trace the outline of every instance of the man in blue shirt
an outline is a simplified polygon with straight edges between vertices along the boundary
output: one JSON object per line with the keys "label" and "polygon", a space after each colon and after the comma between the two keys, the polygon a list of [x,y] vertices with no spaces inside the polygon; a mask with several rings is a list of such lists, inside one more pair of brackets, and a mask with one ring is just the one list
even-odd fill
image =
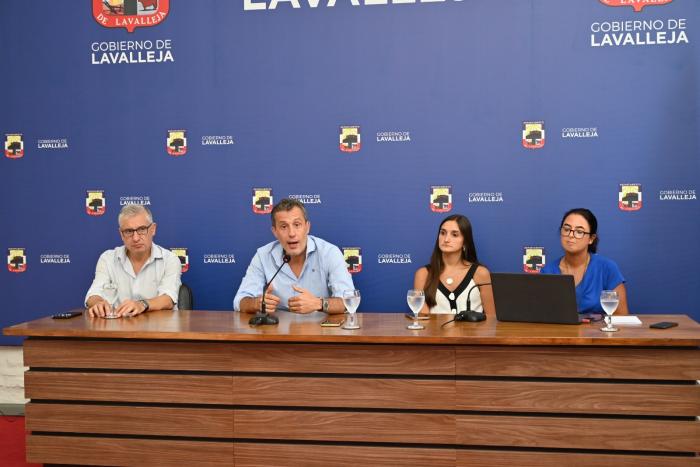
{"label": "man in blue shirt", "polygon": [[[258,249],[249,266],[233,301],[234,310],[249,313],[261,312],[263,287],[283,264],[280,271],[268,289],[265,298],[265,308],[269,313],[278,309],[303,314],[318,311],[324,311],[330,313],[343,313],[345,309],[342,299],[342,291],[355,289],[342,253],[338,247],[317,237],[309,235],[310,225],[304,205],[296,200],[282,199],[272,210],[272,232],[276,240]],[[291,259],[284,266],[284,255],[288,255]]]}

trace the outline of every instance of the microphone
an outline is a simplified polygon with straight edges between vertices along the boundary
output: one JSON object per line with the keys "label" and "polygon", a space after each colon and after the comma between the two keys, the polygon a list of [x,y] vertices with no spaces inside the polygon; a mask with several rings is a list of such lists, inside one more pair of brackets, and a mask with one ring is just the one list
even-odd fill
{"label": "microphone", "polygon": [[480,322],[486,320],[486,314],[483,312],[479,312],[471,310],[471,304],[470,295],[472,291],[476,288],[487,285],[491,285],[491,283],[474,284],[467,292],[467,297],[466,310],[458,312],[453,319],[446,322],[441,326],[443,326],[454,321]]}
{"label": "microphone", "polygon": [[253,326],[262,325],[271,325],[278,324],[280,318],[268,314],[266,310],[265,301],[265,297],[268,289],[272,282],[283,266],[291,260],[291,256],[289,255],[283,250],[282,263],[268,282],[264,285],[261,301],[261,311],[257,312],[249,321],[249,325]]}

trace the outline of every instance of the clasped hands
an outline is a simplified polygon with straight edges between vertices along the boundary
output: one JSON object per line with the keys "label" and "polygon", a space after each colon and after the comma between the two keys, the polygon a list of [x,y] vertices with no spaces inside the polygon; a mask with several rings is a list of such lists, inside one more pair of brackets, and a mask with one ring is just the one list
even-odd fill
{"label": "clasped hands", "polygon": [[87,310],[90,317],[99,317],[104,318],[109,315],[113,315],[117,317],[125,317],[134,316],[142,313],[145,311],[145,307],[139,300],[126,300],[115,309],[107,301],[103,300],[93,305]]}
{"label": "clasped hands", "polygon": [[[305,314],[320,310],[321,306],[321,299],[306,289],[296,286],[292,286],[293,290],[299,293],[288,300],[288,307],[290,312]],[[267,312],[274,312],[279,304],[281,299],[277,296],[271,293],[273,288],[270,283],[265,295],[265,308]],[[260,300],[259,307],[262,311],[262,296],[257,298]]]}

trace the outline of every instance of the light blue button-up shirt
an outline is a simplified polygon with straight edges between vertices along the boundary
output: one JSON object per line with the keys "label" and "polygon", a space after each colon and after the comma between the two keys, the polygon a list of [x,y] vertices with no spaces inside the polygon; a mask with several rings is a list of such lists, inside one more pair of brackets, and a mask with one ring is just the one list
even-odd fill
{"label": "light blue button-up shirt", "polygon": [[[179,258],[172,252],[153,243],[150,256],[138,274],[134,272],[132,264],[126,254],[126,248],[122,246],[103,252],[98,261],[94,280],[85,297],[85,304],[90,296],[97,295],[108,301],[115,300],[112,306],[117,306],[126,300],[151,299],[165,294],[169,296],[176,306],[181,282],[181,264]],[[116,293],[116,298],[110,297],[109,288],[117,289],[111,293]]]}
{"label": "light blue button-up shirt", "polygon": [[[297,286],[308,290],[317,297],[342,297],[343,290],[353,290],[354,286],[342,253],[338,247],[319,238],[309,235],[307,240],[306,259],[301,273],[299,277],[294,274],[288,263],[284,265],[272,283],[272,293],[280,298],[278,309],[288,311],[288,299],[298,294],[291,286]],[[266,283],[270,280],[282,263],[283,250],[281,244],[276,240],[258,249],[249,266],[233,301],[233,307],[235,311],[240,311],[240,302],[243,298],[260,296]]]}

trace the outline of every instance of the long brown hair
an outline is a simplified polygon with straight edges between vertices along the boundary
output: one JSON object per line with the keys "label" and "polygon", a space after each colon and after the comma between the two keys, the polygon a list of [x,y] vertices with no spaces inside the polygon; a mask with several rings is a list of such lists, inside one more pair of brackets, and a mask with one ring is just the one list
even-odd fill
{"label": "long brown hair", "polygon": [[439,244],[440,231],[445,223],[449,221],[456,221],[464,240],[461,257],[461,260],[472,263],[478,263],[477,254],[473,238],[472,227],[468,217],[457,214],[449,216],[442,221],[439,227],[433,251],[431,257],[430,264],[427,266],[428,274],[424,288],[425,300],[429,308],[436,306],[436,295],[440,279],[440,275],[444,269],[444,264]]}

